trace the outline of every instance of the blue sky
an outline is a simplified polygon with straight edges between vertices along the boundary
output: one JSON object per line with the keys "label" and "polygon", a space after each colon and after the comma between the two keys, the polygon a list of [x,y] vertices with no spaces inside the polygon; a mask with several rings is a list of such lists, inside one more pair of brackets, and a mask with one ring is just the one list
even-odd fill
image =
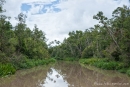
{"label": "blue sky", "polygon": [[26,23],[29,28],[30,26],[30,29],[33,29],[34,25],[37,24],[38,28],[46,33],[46,36],[48,40],[48,42],[51,41],[56,40],[54,39],[61,41],[66,37],[68,37],[68,33],[71,31],[80,30],[84,31],[84,30],[94,26],[94,24],[96,24],[99,22],[93,19],[93,15],[95,15],[100,11],[102,11],[106,17],[111,18],[112,12],[115,9],[124,5],[130,5],[130,2],[129,4],[128,0],[8,0],[4,6],[4,7],[6,10],[6,15],[11,17],[11,21],[14,27],[17,23],[17,22],[15,19],[20,12],[22,12],[27,15]]}
{"label": "blue sky", "polygon": [[[34,6],[35,7],[41,6],[41,8],[38,13],[35,14],[42,14],[47,13],[47,9],[50,9],[54,12],[59,12],[62,10],[59,8],[55,6],[60,3],[60,0],[55,0],[57,1],[53,1],[50,3],[38,3],[34,2],[30,3],[22,3],[21,7],[21,11],[23,11],[28,12],[32,7],[32,3]],[[34,13],[33,15],[35,15]]]}
{"label": "blue sky", "polygon": [[21,10],[24,11],[28,12],[31,8],[31,5],[29,5],[26,3],[22,3]]}

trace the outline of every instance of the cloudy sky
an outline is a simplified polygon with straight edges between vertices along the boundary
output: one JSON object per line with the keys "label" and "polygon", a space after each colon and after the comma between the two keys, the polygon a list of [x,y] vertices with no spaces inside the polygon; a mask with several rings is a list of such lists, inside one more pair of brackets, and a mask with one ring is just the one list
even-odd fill
{"label": "cloudy sky", "polygon": [[27,21],[26,19],[27,26],[33,29],[35,23],[37,25],[39,29],[44,31],[46,34],[47,39],[49,39],[48,42],[51,41],[56,40],[54,39],[61,41],[66,37],[68,36],[68,32],[70,31],[79,30],[84,30],[90,27],[94,27],[92,26],[98,22],[95,20],[93,20],[93,15],[97,14],[99,10],[100,11],[103,11],[106,16],[110,18],[113,10],[120,6],[126,5],[130,5],[129,4],[128,0],[117,0],[119,1],[113,0],[6,0],[6,4],[4,6],[7,12],[5,14],[8,16],[12,16],[11,21],[13,25],[16,25],[17,22],[14,17],[18,17],[16,16],[21,12],[25,13],[27,16]]}

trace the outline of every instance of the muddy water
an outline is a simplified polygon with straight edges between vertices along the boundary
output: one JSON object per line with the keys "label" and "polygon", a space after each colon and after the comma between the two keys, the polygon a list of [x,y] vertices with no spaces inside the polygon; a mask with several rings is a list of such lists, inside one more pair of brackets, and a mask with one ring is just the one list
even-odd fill
{"label": "muddy water", "polygon": [[77,63],[76,63],[59,62],[54,65],[48,66],[41,66],[30,69],[22,70],[17,71],[15,75],[12,75],[8,77],[0,78],[0,87],[130,87],[130,77],[129,77],[126,75],[119,73],[115,71],[102,70],[97,68],[88,66],[87,68],[82,67]]}

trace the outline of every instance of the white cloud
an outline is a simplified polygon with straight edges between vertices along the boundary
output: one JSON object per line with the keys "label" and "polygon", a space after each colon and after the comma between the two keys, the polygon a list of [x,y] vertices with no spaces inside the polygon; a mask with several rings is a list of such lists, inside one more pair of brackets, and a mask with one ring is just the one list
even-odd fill
{"label": "white cloud", "polygon": [[[31,6],[32,4],[32,8],[28,11],[27,16],[28,16],[27,21],[28,26],[32,29],[33,29],[34,24],[37,24],[39,28],[39,29],[43,30],[46,34],[46,37],[51,41],[56,39],[61,41],[66,37],[67,37],[69,31],[76,30],[84,30],[90,27],[94,27],[92,26],[98,22],[95,20],[93,20],[93,15],[97,14],[98,11],[103,11],[104,13],[107,17],[111,17],[111,12],[119,6],[122,6],[123,4],[128,5],[128,0],[123,0],[120,2],[112,0],[60,0],[60,3],[55,5],[56,7],[61,9],[61,11],[60,12],[56,12],[52,11],[52,8],[45,8],[47,9],[47,13],[43,14],[31,15],[37,13],[43,8],[43,4],[50,3],[53,1],[57,1],[55,0],[8,0],[4,6],[5,9],[7,10],[6,15],[11,16],[12,18],[11,20],[14,26],[16,23],[16,22],[14,18],[15,17],[21,12],[21,7],[22,3],[30,3]],[[35,8],[34,3],[31,2],[40,3],[42,3],[42,5],[36,6]]]}

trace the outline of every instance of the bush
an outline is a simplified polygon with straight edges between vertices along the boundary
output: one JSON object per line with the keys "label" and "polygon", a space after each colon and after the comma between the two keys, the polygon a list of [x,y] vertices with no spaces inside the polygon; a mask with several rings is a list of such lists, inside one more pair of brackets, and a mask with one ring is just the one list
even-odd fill
{"label": "bush", "polygon": [[78,58],[74,58],[68,57],[67,58],[63,58],[64,61],[74,61]]}
{"label": "bush", "polygon": [[20,63],[16,66],[17,68],[15,69],[22,69],[25,68],[23,69],[28,68],[27,64],[25,63]]}
{"label": "bush", "polygon": [[9,58],[7,57],[5,53],[2,53],[0,50],[0,61],[1,63],[5,63],[9,62]]}
{"label": "bush", "polygon": [[57,61],[53,58],[47,59],[49,62],[55,62]]}
{"label": "bush", "polygon": [[129,77],[130,75],[130,69],[128,69],[126,73]]}
{"label": "bush", "polygon": [[0,76],[3,76],[13,74],[17,71],[16,70],[13,65],[9,63],[5,64],[0,63]]}
{"label": "bush", "polygon": [[92,65],[93,64],[100,59],[96,58],[90,58],[88,59],[80,59],[80,63]]}
{"label": "bush", "polygon": [[93,57],[93,49],[90,45],[90,47],[86,47],[83,51],[82,54],[82,58],[88,58]]}
{"label": "bush", "polygon": [[119,62],[109,60],[111,59],[104,58],[100,59],[102,58],[91,58],[87,59],[80,59],[80,63],[83,64],[93,65],[93,66],[104,69],[109,70],[118,70],[126,66],[124,65],[126,64]]}
{"label": "bush", "polygon": [[104,62],[100,61],[99,62],[95,62],[94,65],[95,66],[99,68],[105,69],[108,70],[115,70],[117,68],[118,64],[119,63],[112,61],[108,62]]}
{"label": "bush", "polygon": [[127,68],[124,68],[117,70],[122,73],[126,73],[127,72]]}
{"label": "bush", "polygon": [[57,61],[53,58],[49,58],[51,59],[45,59],[39,60],[41,59],[36,60],[32,59],[25,59],[24,61],[20,62],[16,63],[18,64],[14,63],[16,64],[12,63],[13,64],[9,63],[4,64],[0,63],[0,76],[3,76],[13,74],[17,71],[16,70],[20,69],[24,69],[31,68],[35,66],[42,65],[46,65],[50,63],[56,62]]}
{"label": "bush", "polygon": [[32,68],[32,67],[40,65],[46,65],[53,62],[57,62],[56,61],[54,58],[46,59],[36,59],[38,60],[34,59],[26,59],[28,58],[24,59],[25,60],[17,63],[13,63],[15,67],[17,70],[22,69]]}
{"label": "bush", "polygon": [[29,58],[26,62],[27,68],[31,68],[35,66],[35,64],[34,60],[29,60]]}
{"label": "bush", "polygon": [[118,50],[114,51],[111,53],[111,56],[113,56],[115,60],[115,61],[119,61],[119,57],[121,54],[122,53]]}
{"label": "bush", "polygon": [[108,50],[104,50],[100,52],[102,53],[101,54],[103,58],[110,58],[111,57],[110,53],[111,54]]}

